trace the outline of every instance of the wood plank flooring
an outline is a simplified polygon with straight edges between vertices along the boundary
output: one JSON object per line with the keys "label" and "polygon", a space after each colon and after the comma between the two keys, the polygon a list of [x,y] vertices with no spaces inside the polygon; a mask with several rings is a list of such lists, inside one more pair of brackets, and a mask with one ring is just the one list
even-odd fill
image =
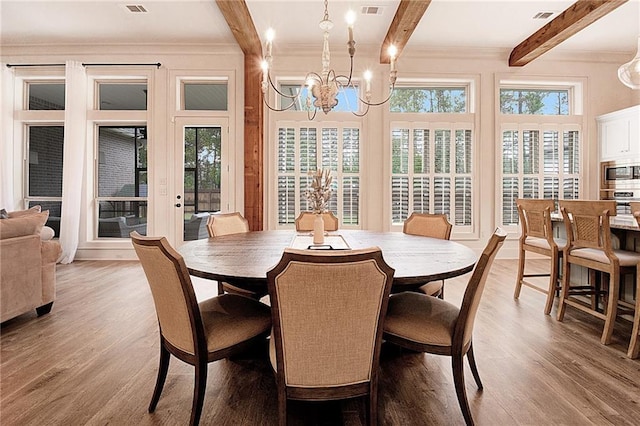
{"label": "wood plank flooring", "polygon": [[[155,414],[146,411],[154,387],[158,357],[158,331],[152,299],[141,267],[135,262],[78,261],[68,265],[58,265],[58,294],[51,313],[39,318],[33,312],[3,323],[0,336],[0,423],[4,425],[179,425],[188,423],[193,387],[193,368],[172,358],[167,381]],[[554,319],[557,303],[550,317],[543,314],[544,295],[524,287],[519,301],[513,300],[516,260],[496,260],[476,320],[474,343],[476,358],[485,391],[478,392],[467,365],[467,393],[477,425],[640,425],[640,360],[629,360],[625,356],[630,336],[630,323],[617,322],[611,346],[599,344],[603,322],[570,308],[562,324]],[[379,403],[379,425],[464,425],[455,394],[449,358],[405,352],[385,346],[381,363]],[[275,384],[264,345],[243,356],[209,364],[209,375],[201,425],[277,425],[277,400]],[[364,425],[364,401],[356,400],[331,403],[290,403],[288,420],[290,425]],[[446,281],[445,299],[459,305],[467,277]],[[216,285],[197,278],[194,283],[200,298],[216,294]],[[544,260],[534,262],[534,269],[547,267]]]}

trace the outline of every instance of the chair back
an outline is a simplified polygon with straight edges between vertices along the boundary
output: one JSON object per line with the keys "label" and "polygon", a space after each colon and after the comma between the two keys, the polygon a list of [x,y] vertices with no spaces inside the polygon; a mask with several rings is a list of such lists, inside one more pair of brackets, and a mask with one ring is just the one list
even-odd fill
{"label": "chair back", "polygon": [[585,200],[559,200],[560,207],[565,225],[567,236],[568,251],[575,248],[590,248],[604,250],[607,254],[612,254],[609,217],[616,215],[616,202],[612,200],[605,201]]}
{"label": "chair back", "polygon": [[403,227],[403,232],[407,234],[423,236],[442,239],[449,240],[452,228],[452,225],[444,214],[432,214],[412,212],[412,213],[405,221]]}
{"label": "chair back", "polygon": [[216,214],[210,215],[207,222],[207,229],[210,237],[211,237],[248,232],[250,231],[248,221],[238,212],[232,212],[234,213]]}
{"label": "chair back", "polygon": [[[296,231],[303,232],[312,231],[314,227],[315,213],[307,211],[305,212],[301,212],[299,216],[295,220]],[[334,231],[338,230],[339,225],[339,221],[337,217],[331,212],[323,212],[322,215],[324,223],[324,231]]]}
{"label": "chair back", "polygon": [[485,286],[488,275],[493,262],[498,251],[503,244],[507,234],[502,228],[497,228],[490,238],[475,266],[466,288],[461,306],[460,311],[454,330],[452,342],[452,350],[464,350],[470,344],[476,315]]}
{"label": "chair back", "polygon": [[555,201],[551,199],[517,199],[516,201],[521,227],[521,240],[523,241],[528,237],[542,238],[547,240],[553,244],[553,238],[551,218],[551,212],[555,210]]}
{"label": "chair back", "polygon": [[640,227],[640,202],[631,202],[629,203],[631,211],[631,212]]}
{"label": "chair back", "polygon": [[285,386],[310,387],[329,387],[361,383],[376,380],[382,336],[382,323],[386,311],[394,270],[385,263],[379,247],[360,250],[316,253],[303,250],[286,249],[278,264],[267,275],[272,312],[273,333],[278,381],[284,380]]}
{"label": "chair back", "polygon": [[[149,284],[154,302],[162,337],[171,345],[188,354],[196,354],[195,342],[201,345],[204,341],[204,331],[200,314],[188,271],[181,255],[175,251],[164,237],[144,237],[134,231],[130,235],[134,248],[143,268]],[[206,351],[206,345],[198,350]]]}

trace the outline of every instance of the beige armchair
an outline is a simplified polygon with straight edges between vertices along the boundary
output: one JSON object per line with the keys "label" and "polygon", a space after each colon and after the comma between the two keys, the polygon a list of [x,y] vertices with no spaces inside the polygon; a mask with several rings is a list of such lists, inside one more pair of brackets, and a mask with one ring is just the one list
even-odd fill
{"label": "beige armchair", "polygon": [[279,424],[286,424],[287,400],[336,400],[367,395],[369,425],[377,425],[377,382],[382,328],[394,272],[384,261],[379,248],[337,253],[329,252],[318,253],[301,250],[287,249],[276,267],[267,274],[272,313],[273,332],[270,342],[270,360],[275,371],[278,394]]}
{"label": "beige armchair", "polygon": [[0,220],[0,297],[2,301],[0,305],[0,323],[35,309],[38,315],[43,315],[50,312],[56,295],[55,291],[56,277],[56,263],[61,254],[61,248],[58,242],[51,240],[54,232],[49,228],[44,227],[48,217],[49,211],[40,212],[39,206],[28,210],[8,213],[8,218]]}

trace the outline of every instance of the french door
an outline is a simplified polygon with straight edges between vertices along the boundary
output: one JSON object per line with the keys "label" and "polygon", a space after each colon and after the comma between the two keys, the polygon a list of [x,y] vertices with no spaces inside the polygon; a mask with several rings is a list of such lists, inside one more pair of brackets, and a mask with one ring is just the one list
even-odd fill
{"label": "french door", "polygon": [[206,222],[210,213],[229,210],[229,176],[228,121],[222,118],[180,117],[176,119],[175,136],[175,183],[174,206],[176,210],[175,219],[176,234],[179,245],[185,241],[207,238]]}

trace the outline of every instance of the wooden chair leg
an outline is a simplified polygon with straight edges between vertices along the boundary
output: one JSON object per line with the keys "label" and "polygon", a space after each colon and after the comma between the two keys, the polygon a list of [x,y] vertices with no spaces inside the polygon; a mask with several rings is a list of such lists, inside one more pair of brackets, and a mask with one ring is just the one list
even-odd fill
{"label": "wooden chair leg", "polygon": [[372,384],[370,387],[370,392],[368,400],[368,425],[373,426],[377,425],[377,386]]}
{"label": "wooden chair leg", "polygon": [[206,387],[207,375],[207,367],[208,369],[206,358],[205,360],[196,362],[195,367],[195,371],[194,392],[190,422],[190,426],[198,426],[202,412],[203,405]]}
{"label": "wooden chair leg", "polygon": [[632,333],[628,350],[627,356],[632,359],[638,358],[640,354],[640,265],[638,265],[636,275],[636,299],[635,310]]}
{"label": "wooden chair leg", "polygon": [[220,281],[218,281],[218,295],[220,295],[224,294],[224,287],[222,282]]}
{"label": "wooden chair leg", "polygon": [[285,390],[283,385],[279,386],[278,393],[278,416],[279,420],[278,422],[279,426],[286,426],[287,422],[287,402]]}
{"label": "wooden chair leg", "polygon": [[606,345],[610,344],[617,313],[619,286],[620,278],[619,271],[615,271],[609,275],[609,281],[607,301],[605,325],[601,339],[601,343]]}
{"label": "wooden chair leg", "polygon": [[155,387],[152,398],[150,404],[148,408],[148,412],[154,412],[158,402],[163,389],[167,374],[169,366],[170,358],[170,354],[164,346],[162,339],[161,338],[160,347],[160,355],[158,373]]}
{"label": "wooden chair leg", "polygon": [[440,299],[444,300],[444,292],[445,282],[446,281],[442,280],[442,286],[440,292],[438,296]]}
{"label": "wooden chair leg", "polygon": [[516,282],[514,294],[514,300],[519,298],[522,286],[522,281],[524,278],[525,253],[524,250],[520,249],[518,259],[518,269]]}
{"label": "wooden chair leg", "polygon": [[482,391],[483,387],[477,368],[473,351],[473,347],[472,344],[471,344],[467,353],[467,356],[471,371],[476,382],[478,389]]}
{"label": "wooden chair leg", "polygon": [[562,284],[561,293],[559,301],[557,316],[557,321],[563,321],[564,316],[566,308],[566,304],[565,302],[569,292],[570,280],[570,272],[571,268],[566,258],[563,262],[563,269]]}
{"label": "wooden chair leg", "polygon": [[467,398],[464,379],[464,375],[463,354],[457,354],[452,356],[452,365],[455,389],[460,407],[467,426],[473,426],[474,424]]}
{"label": "wooden chair leg", "polygon": [[549,279],[549,283],[546,302],[544,311],[545,315],[549,315],[551,311],[556,292],[557,284],[559,273],[559,268],[558,261],[552,256],[550,263],[551,271]]}

